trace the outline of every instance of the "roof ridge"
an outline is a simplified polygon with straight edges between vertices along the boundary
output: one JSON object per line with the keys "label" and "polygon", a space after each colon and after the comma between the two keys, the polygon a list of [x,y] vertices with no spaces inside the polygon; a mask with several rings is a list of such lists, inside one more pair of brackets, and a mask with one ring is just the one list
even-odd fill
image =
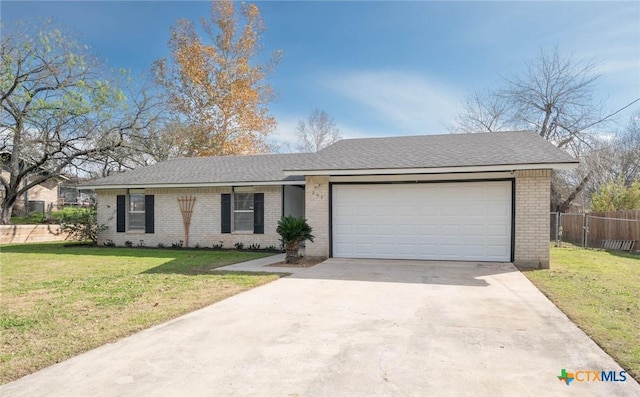
{"label": "roof ridge", "polygon": [[[427,134],[406,135],[392,136],[382,136],[368,137],[346,138],[340,140],[336,142],[347,141],[368,140],[409,138],[430,137],[453,136],[478,135],[486,135],[508,133],[537,133],[532,130],[506,130],[504,131],[494,131],[464,132],[453,132],[447,133]],[[327,148],[321,149],[323,150]]]}

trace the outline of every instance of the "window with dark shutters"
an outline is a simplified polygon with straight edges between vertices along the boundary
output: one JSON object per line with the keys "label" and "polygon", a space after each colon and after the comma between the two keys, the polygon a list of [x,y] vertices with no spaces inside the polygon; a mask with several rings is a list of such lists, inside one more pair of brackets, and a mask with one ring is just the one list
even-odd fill
{"label": "window with dark shutters", "polygon": [[150,234],[154,233],[154,195],[145,195],[145,232]]}
{"label": "window with dark shutters", "polygon": [[231,233],[231,194],[221,194],[221,233]]}
{"label": "window with dark shutters", "polygon": [[117,195],[116,212],[116,232],[126,232],[126,195]]}
{"label": "window with dark shutters", "polygon": [[254,214],[253,212],[254,218],[254,234],[264,234],[264,193],[254,193]]}

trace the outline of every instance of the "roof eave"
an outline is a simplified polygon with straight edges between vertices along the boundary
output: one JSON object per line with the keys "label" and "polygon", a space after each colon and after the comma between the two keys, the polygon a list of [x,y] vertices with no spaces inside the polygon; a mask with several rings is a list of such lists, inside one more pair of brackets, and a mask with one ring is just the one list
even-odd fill
{"label": "roof eave", "polygon": [[402,174],[431,174],[450,173],[473,172],[509,171],[522,170],[533,170],[548,169],[565,170],[577,168],[579,162],[572,162],[528,164],[517,164],[474,166],[440,167],[428,168],[382,168],[360,169],[326,169],[304,170],[283,170],[285,175],[351,175],[379,175]]}
{"label": "roof eave", "polygon": [[260,181],[238,182],[222,182],[200,183],[172,183],[150,184],[137,183],[133,184],[114,184],[102,185],[98,184],[94,185],[80,185],[84,189],[93,189],[97,190],[116,189],[141,189],[182,188],[222,187],[237,186],[262,186],[295,185],[305,185],[305,180],[288,180],[286,181]]}

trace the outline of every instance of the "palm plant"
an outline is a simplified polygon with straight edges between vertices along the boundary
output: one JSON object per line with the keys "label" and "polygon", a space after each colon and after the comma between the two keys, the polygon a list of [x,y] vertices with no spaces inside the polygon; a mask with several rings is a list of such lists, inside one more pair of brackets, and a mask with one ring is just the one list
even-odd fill
{"label": "palm plant", "polygon": [[297,264],[299,260],[299,244],[304,241],[308,240],[313,242],[314,237],[311,233],[312,229],[308,224],[306,219],[301,217],[285,216],[278,223],[276,231],[281,237],[281,240],[285,248],[286,254],[285,261],[286,263]]}

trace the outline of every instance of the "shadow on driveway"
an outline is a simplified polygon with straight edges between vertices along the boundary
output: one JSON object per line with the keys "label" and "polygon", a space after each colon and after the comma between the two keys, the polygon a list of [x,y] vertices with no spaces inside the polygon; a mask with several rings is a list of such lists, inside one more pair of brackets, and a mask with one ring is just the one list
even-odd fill
{"label": "shadow on driveway", "polygon": [[289,278],[304,279],[318,279],[352,281],[405,283],[418,284],[451,285],[485,287],[489,285],[483,277],[518,271],[512,263],[498,263],[458,262],[401,260],[381,260],[332,258],[307,270],[294,274]]}

